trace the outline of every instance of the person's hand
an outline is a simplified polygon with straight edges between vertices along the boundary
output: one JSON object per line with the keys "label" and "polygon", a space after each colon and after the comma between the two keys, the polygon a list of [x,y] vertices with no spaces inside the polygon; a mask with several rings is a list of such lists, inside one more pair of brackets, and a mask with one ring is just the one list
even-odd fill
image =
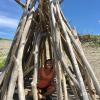
{"label": "person's hand", "polygon": [[46,100],[46,97],[42,95],[42,99]]}
{"label": "person's hand", "polygon": [[46,99],[46,97],[41,94],[39,94],[39,99]]}
{"label": "person's hand", "polygon": [[40,100],[41,98],[42,100],[42,95],[40,94],[38,94]]}

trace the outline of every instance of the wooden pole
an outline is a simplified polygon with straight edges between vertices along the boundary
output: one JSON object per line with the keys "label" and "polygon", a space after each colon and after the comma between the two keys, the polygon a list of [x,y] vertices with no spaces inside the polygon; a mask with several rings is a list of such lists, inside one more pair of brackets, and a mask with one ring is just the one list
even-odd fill
{"label": "wooden pole", "polygon": [[46,50],[46,59],[50,59],[50,50],[48,40],[48,39],[47,37],[45,42]]}
{"label": "wooden pole", "polygon": [[[56,66],[55,66],[55,71],[57,76],[57,83],[56,83],[57,86],[56,86],[57,87],[57,98],[58,98],[58,100],[63,100],[63,92],[62,92],[62,77],[61,77],[61,65],[60,62],[58,62],[58,60],[57,61],[55,60],[56,63],[55,63]],[[56,58],[57,59],[57,58]]]}
{"label": "wooden pole", "polygon": [[64,73],[64,72],[63,70],[62,75],[63,87],[64,94],[63,92],[64,96],[64,100],[70,100],[68,98],[68,94],[66,81]]}
{"label": "wooden pole", "polygon": [[[37,37],[35,46],[34,57],[34,67],[33,80],[31,84],[32,86],[32,90],[33,98],[34,100],[38,100],[38,94],[37,87],[38,75],[38,71],[39,63],[38,65],[39,61],[39,50],[40,40],[40,36],[38,36],[38,39]],[[39,35],[40,35],[40,34],[39,33]]]}
{"label": "wooden pole", "polygon": [[[18,68],[18,84],[19,98],[21,100],[25,100],[24,85],[23,87],[24,82],[23,81],[23,77],[22,64],[22,60],[23,52],[26,40],[26,39],[28,32],[28,31],[30,27],[33,15],[32,13],[28,18],[27,22],[26,23],[25,28],[23,32],[22,40],[21,41],[19,50],[17,58],[19,60],[20,64],[20,66]],[[29,4],[31,3],[27,4],[27,7]],[[29,1],[30,1],[31,0],[29,0]]]}
{"label": "wooden pole", "polygon": [[[98,95],[100,96],[100,85],[93,71],[91,66],[87,60],[87,58],[86,58],[81,46],[78,45],[78,43],[72,35],[71,32],[68,32],[69,35],[78,53],[78,54],[82,60],[84,64],[86,67],[86,68],[88,71],[93,81],[94,85],[94,86],[96,89]],[[67,28],[66,26],[66,30],[69,30]]]}
{"label": "wooden pole", "polygon": [[51,30],[52,40],[53,50],[54,54],[55,62],[56,67],[55,68],[57,76],[57,91],[58,89],[57,94],[58,100],[63,100],[62,86],[62,84],[61,80],[62,80],[60,75],[61,71],[61,66],[59,65],[60,63],[58,55],[62,56],[61,55],[61,52],[60,54],[58,47],[59,49],[60,37],[60,33],[59,28],[55,26],[56,22],[53,10],[53,4],[52,2],[50,6],[52,19],[51,26],[52,32]]}
{"label": "wooden pole", "polygon": [[[40,44],[42,43],[40,43],[42,39],[42,37],[46,35],[47,34],[43,34],[37,33],[37,36],[35,38],[35,49],[33,53],[34,55],[34,64],[33,68],[34,66],[33,79],[31,83],[32,88],[32,92],[33,98],[35,100],[38,100],[38,96],[37,85],[38,73],[39,61],[40,47],[41,47]],[[43,46],[43,45],[42,44],[42,46]]]}
{"label": "wooden pole", "polygon": [[[18,74],[18,85],[19,95],[19,99],[21,100],[25,100],[24,88],[23,83],[24,85],[23,81],[23,77],[22,64],[22,60],[23,52],[25,44],[26,40],[25,42],[26,38],[26,37],[28,33],[29,28],[31,23],[32,17],[34,15],[31,14],[28,18],[27,23],[26,21],[25,29],[23,31],[23,35],[21,39],[18,51],[17,59],[19,64],[19,66],[15,66],[17,65],[14,66],[18,68],[18,72],[15,73],[17,74],[16,77],[17,77]],[[10,88],[8,89],[11,89],[12,88],[10,84]],[[13,82],[15,82],[14,80]],[[15,69],[16,69],[16,68],[15,67]],[[8,92],[8,94],[9,94],[9,93]],[[13,95],[13,94],[12,93],[12,95]],[[8,96],[9,98],[9,95]],[[11,95],[11,97],[12,97],[12,96]]]}
{"label": "wooden pole", "polygon": [[81,98],[79,98],[78,93],[76,89],[75,84],[69,79],[70,86],[74,95],[77,100],[81,100]]}
{"label": "wooden pole", "polygon": [[18,62],[14,56],[13,60],[14,58],[15,64],[17,67],[14,67],[12,71],[11,78],[10,82],[9,83],[8,89],[7,96],[6,100],[12,100],[13,98],[14,91],[15,89],[16,83],[18,76],[18,69],[19,65]]}
{"label": "wooden pole", "polygon": [[83,98],[83,100],[89,100],[88,95],[86,91],[84,83],[79,69],[75,55],[73,51],[73,47],[72,47],[70,39],[68,35],[67,33],[66,35],[66,29],[63,23],[63,21],[62,17],[60,13],[58,4],[56,2],[56,6],[58,14],[59,19],[64,33],[66,40],[67,44],[69,48],[70,53],[74,64],[75,69],[79,83],[80,85]]}
{"label": "wooden pole", "polygon": [[21,37],[24,27],[26,21],[27,15],[25,11],[23,14],[23,16],[22,21],[19,32],[18,31],[18,36],[15,38],[17,39],[14,46],[12,48],[11,57],[9,62],[7,66],[7,70],[6,70],[3,84],[2,88],[1,95],[2,100],[3,100],[3,97],[5,93],[4,93],[7,87],[9,81],[8,81],[10,77],[13,65],[13,54],[14,56],[17,51],[18,47]]}
{"label": "wooden pole", "polygon": [[[84,65],[79,57],[79,56],[76,52],[75,50],[75,52],[78,63],[80,67],[81,73],[82,73],[84,74],[83,78],[84,76],[84,81],[89,92],[92,99],[92,100],[96,100],[96,93],[95,89],[93,85],[93,83],[91,79],[91,77],[90,77],[88,72],[84,66]],[[77,41],[79,41],[78,38]]]}
{"label": "wooden pole", "polygon": [[[86,58],[81,46],[79,46],[77,40],[76,41],[71,32],[71,28],[68,23],[65,19],[64,17],[64,19],[66,23],[64,23],[65,27],[66,27],[66,31],[67,31],[73,43],[74,44],[76,49],[77,49],[77,51],[80,56],[80,58],[81,58],[89,73],[93,81],[94,86],[96,89],[98,95],[100,96],[100,85],[93,71],[91,66],[87,60],[87,58]],[[64,16],[62,12],[63,18]],[[76,32],[76,34],[77,34],[77,33]]]}

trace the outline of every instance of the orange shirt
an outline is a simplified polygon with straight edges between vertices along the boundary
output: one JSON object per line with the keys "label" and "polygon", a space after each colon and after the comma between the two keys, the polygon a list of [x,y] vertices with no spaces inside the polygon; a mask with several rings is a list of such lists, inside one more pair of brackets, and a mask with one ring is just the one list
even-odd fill
{"label": "orange shirt", "polygon": [[53,80],[54,76],[54,72],[53,69],[46,69],[42,67],[42,68],[39,69],[38,76],[39,78],[37,86],[39,88],[45,88],[49,86]]}

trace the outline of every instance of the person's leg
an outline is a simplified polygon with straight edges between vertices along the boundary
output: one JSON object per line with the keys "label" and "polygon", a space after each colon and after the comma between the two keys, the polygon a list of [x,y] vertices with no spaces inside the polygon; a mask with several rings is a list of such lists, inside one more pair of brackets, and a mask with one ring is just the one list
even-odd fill
{"label": "person's leg", "polygon": [[47,89],[46,93],[44,94],[46,95],[50,95],[55,91],[55,87],[52,85],[50,85]]}
{"label": "person's leg", "polygon": [[48,87],[46,91],[43,95],[47,96],[46,97],[46,100],[52,100],[51,94],[55,91],[55,87],[52,85],[48,86]]}
{"label": "person's leg", "polygon": [[38,94],[39,100],[46,100],[46,96],[42,95],[47,91],[47,88],[41,88],[43,89],[38,89]]}
{"label": "person's leg", "polygon": [[51,95],[47,95],[49,96],[46,96],[46,100],[52,100],[52,99]]}

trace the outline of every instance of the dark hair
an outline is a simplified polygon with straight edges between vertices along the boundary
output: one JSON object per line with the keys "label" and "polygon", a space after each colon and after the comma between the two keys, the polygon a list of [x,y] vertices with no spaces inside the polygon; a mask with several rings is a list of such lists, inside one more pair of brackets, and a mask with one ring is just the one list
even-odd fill
{"label": "dark hair", "polygon": [[47,62],[51,62],[53,65],[53,59],[48,59],[45,61],[45,65]]}

